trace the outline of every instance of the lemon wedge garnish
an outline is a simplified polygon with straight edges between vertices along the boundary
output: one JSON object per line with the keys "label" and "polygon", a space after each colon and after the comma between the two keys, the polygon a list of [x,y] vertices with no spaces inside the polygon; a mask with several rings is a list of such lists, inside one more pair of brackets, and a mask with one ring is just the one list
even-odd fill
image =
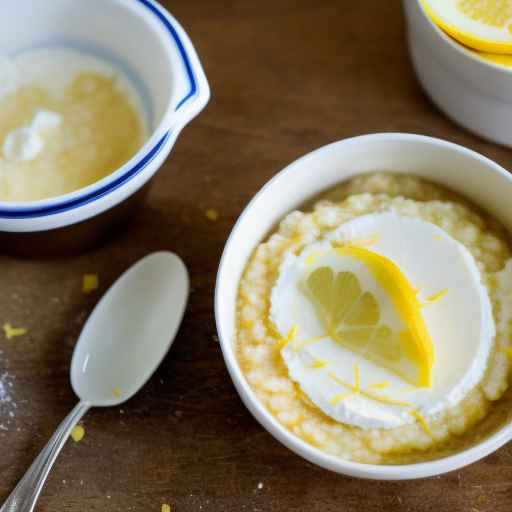
{"label": "lemon wedge garnish", "polygon": [[368,269],[391,303],[401,323],[400,329],[393,329],[381,321],[381,309],[382,305],[372,293],[363,290],[356,274],[350,271],[336,272],[328,266],[319,267],[309,274],[305,283],[305,291],[329,337],[344,347],[393,372],[414,386],[423,387],[431,386],[434,357],[434,346],[426,327],[421,311],[422,305],[417,296],[417,291],[394,262],[378,253],[357,246],[344,246],[334,249],[339,256],[353,259],[361,263]]}
{"label": "lemon wedge garnish", "polygon": [[421,0],[426,12],[436,24],[456,40],[467,46],[484,52],[504,54],[512,54],[512,3],[508,0]]}

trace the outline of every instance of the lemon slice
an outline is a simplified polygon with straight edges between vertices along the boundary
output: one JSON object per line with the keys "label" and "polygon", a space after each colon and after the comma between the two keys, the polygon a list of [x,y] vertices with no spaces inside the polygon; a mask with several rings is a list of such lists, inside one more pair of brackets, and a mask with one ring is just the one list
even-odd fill
{"label": "lemon slice", "polygon": [[456,40],[469,47],[485,52],[503,54],[512,54],[512,3],[508,0],[421,0],[427,13],[435,23]]}
{"label": "lemon slice", "polygon": [[336,272],[327,266],[317,268],[306,278],[305,291],[329,337],[346,348],[395,373],[414,386],[430,388],[432,380],[432,369],[434,361],[434,347],[423,318],[417,292],[397,265],[388,258],[364,248],[352,246],[343,246],[335,249],[339,256],[355,260],[363,264],[372,274],[399,318],[400,328],[394,329],[381,321],[381,309],[391,306],[370,292],[363,290],[356,273],[349,271]]}

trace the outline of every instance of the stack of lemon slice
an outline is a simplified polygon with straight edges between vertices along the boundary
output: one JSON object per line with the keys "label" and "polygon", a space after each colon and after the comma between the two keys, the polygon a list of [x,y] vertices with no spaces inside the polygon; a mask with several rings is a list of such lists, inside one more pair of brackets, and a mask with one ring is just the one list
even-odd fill
{"label": "stack of lemon slice", "polygon": [[426,12],[436,24],[450,36],[478,54],[481,58],[506,67],[512,67],[512,0],[420,0]]}

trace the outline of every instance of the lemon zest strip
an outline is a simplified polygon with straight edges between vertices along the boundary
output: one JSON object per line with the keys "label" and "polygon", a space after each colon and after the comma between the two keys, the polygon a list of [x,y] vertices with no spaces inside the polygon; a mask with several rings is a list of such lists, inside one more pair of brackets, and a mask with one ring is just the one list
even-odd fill
{"label": "lemon zest strip", "polygon": [[219,218],[219,212],[216,210],[212,208],[211,209],[207,209],[205,213],[206,218],[214,222],[218,220]]}
{"label": "lemon zest strip", "polygon": [[356,396],[356,393],[352,392],[346,392],[344,393],[340,393],[335,395],[330,401],[331,405],[337,405],[342,402],[354,396]]}
{"label": "lemon zest strip", "polygon": [[324,368],[325,366],[329,365],[329,361],[328,361],[324,359],[315,359],[311,365],[311,368],[317,369]]}
{"label": "lemon zest strip", "polygon": [[438,292],[431,295],[426,299],[429,303],[433,303],[437,302],[443,298],[448,292],[450,290],[446,289],[443,289]]}
{"label": "lemon zest strip", "polygon": [[27,333],[28,329],[20,327],[17,328],[12,326],[10,323],[5,323],[3,326],[4,333],[6,338],[9,340],[13,338],[21,336]]}
{"label": "lemon zest strip", "polygon": [[81,425],[77,425],[72,429],[71,434],[70,434],[74,442],[78,443],[79,442],[84,438],[85,434],[85,428]]}
{"label": "lemon zest strip", "polygon": [[329,337],[326,335],[321,335],[319,336],[314,336],[310,338],[308,338],[304,340],[295,342],[293,345],[294,350],[297,352],[308,346],[315,344]]}
{"label": "lemon zest strip", "polygon": [[99,278],[97,274],[86,274],[83,276],[82,287],[82,291],[84,294],[88,294],[98,289],[99,285]]}
{"label": "lemon zest strip", "polygon": [[360,374],[359,365],[356,363],[354,366],[354,386],[357,390],[359,392],[361,391],[360,380]]}
{"label": "lemon zest strip", "polygon": [[414,417],[428,435],[432,436],[432,432],[430,427],[427,421],[423,415],[418,411],[414,409],[407,412]]}
{"label": "lemon zest strip", "polygon": [[285,338],[281,337],[278,341],[278,347],[281,349],[288,345],[291,342],[296,338],[298,331],[298,327],[295,323],[290,329],[287,334]]}
{"label": "lemon zest strip", "polygon": [[376,389],[385,389],[389,387],[390,386],[390,382],[385,380],[386,381],[383,381],[375,383],[369,385],[369,388]]}
{"label": "lemon zest strip", "polygon": [[349,383],[340,378],[332,372],[329,372],[329,377],[339,384],[349,389],[354,393],[363,396],[372,400],[386,404],[406,407],[410,407],[413,405],[410,403],[398,400],[382,395],[377,394],[367,390],[358,389],[356,386]]}

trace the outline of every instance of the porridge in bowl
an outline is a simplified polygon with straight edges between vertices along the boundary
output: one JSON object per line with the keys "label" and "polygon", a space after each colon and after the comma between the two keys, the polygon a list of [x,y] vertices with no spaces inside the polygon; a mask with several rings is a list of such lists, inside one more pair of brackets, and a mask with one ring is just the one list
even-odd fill
{"label": "porridge in bowl", "polygon": [[506,414],[511,326],[512,254],[503,228],[450,191],[412,177],[381,173],[363,176],[344,183],[302,210],[290,213],[268,239],[257,247],[241,279],[237,305],[237,355],[246,379],[261,402],[290,432],[325,452],[346,459],[365,463],[400,464],[436,458],[461,450],[500,427]]}
{"label": "porridge in bowl", "polygon": [[143,145],[148,136],[148,129],[142,100],[136,87],[124,72],[105,60],[90,54],[66,48],[52,48],[28,51],[10,59],[0,59],[0,201],[10,202],[43,200],[70,193],[90,185],[109,175],[131,159]]}

